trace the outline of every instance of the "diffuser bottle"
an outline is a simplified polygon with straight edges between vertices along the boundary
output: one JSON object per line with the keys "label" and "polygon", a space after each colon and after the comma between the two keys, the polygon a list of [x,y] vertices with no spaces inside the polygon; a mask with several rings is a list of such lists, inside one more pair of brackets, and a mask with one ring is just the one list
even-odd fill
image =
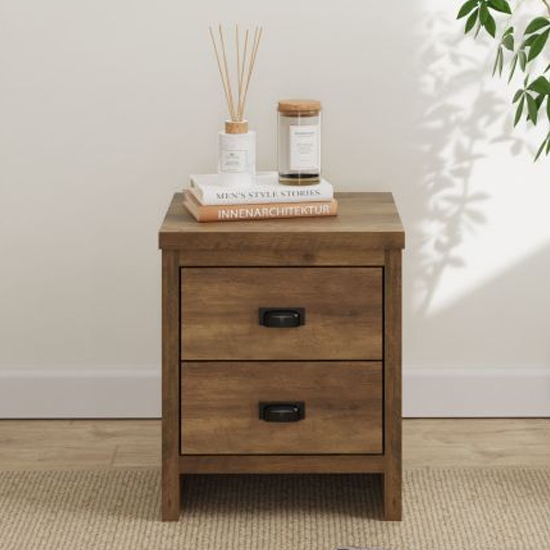
{"label": "diffuser bottle", "polygon": [[225,42],[223,29],[219,24],[219,48],[212,29],[209,28],[223,90],[227,104],[230,119],[225,122],[225,130],[219,132],[218,143],[218,168],[221,183],[226,185],[243,186],[254,184],[256,168],[256,135],[254,131],[249,131],[248,123],[244,118],[248,91],[262,35],[262,27],[256,27],[253,38],[249,41],[249,29],[244,34],[244,40],[241,47],[241,36],[237,25],[235,29],[236,70],[231,74]]}
{"label": "diffuser bottle", "polygon": [[247,121],[226,121],[225,126],[225,131],[219,131],[218,168],[222,182],[228,185],[244,185],[253,184],[256,171],[256,133],[249,130]]}

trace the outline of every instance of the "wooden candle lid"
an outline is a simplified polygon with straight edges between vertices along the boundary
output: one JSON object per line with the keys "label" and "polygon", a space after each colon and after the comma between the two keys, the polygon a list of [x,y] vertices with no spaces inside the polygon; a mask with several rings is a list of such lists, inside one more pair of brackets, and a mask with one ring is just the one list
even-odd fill
{"label": "wooden candle lid", "polygon": [[229,120],[225,122],[225,132],[229,134],[242,134],[248,132],[248,121],[231,121]]}
{"label": "wooden candle lid", "polygon": [[283,114],[292,115],[310,115],[318,114],[321,110],[321,103],[319,100],[309,99],[287,99],[278,101],[278,111]]}

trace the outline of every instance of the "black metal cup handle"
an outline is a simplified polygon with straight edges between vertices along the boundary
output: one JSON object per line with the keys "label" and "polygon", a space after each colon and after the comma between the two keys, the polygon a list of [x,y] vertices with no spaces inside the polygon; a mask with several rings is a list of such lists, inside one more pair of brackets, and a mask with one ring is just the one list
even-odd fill
{"label": "black metal cup handle", "polygon": [[291,328],[300,326],[305,324],[305,308],[271,308],[259,307],[259,324],[269,328]]}
{"label": "black metal cup handle", "polygon": [[305,418],[305,402],[259,402],[259,419],[269,422],[295,422]]}

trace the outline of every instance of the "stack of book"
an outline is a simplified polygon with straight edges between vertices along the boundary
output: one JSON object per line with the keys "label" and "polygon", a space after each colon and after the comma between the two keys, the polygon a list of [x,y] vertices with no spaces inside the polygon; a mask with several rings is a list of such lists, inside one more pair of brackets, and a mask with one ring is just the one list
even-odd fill
{"label": "stack of book", "polygon": [[266,172],[257,174],[255,183],[241,186],[237,185],[230,186],[222,184],[219,174],[206,174],[192,175],[189,189],[184,190],[184,205],[198,222],[208,222],[284,218],[336,216],[338,207],[331,184],[323,179],[316,185],[283,185],[278,182],[278,172]]}

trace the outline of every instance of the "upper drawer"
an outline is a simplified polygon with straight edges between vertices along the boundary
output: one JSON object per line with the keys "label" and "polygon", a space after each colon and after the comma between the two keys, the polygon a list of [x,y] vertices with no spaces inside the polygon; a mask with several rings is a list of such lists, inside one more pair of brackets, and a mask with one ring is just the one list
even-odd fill
{"label": "upper drawer", "polygon": [[[289,360],[312,359],[348,360],[359,359],[381,360],[383,355],[383,268],[340,267],[294,268],[254,268],[181,268],[181,328],[182,358],[189,360]],[[259,308],[280,308],[286,315],[286,310],[303,308],[305,323],[295,327],[273,328],[260,324]]]}

